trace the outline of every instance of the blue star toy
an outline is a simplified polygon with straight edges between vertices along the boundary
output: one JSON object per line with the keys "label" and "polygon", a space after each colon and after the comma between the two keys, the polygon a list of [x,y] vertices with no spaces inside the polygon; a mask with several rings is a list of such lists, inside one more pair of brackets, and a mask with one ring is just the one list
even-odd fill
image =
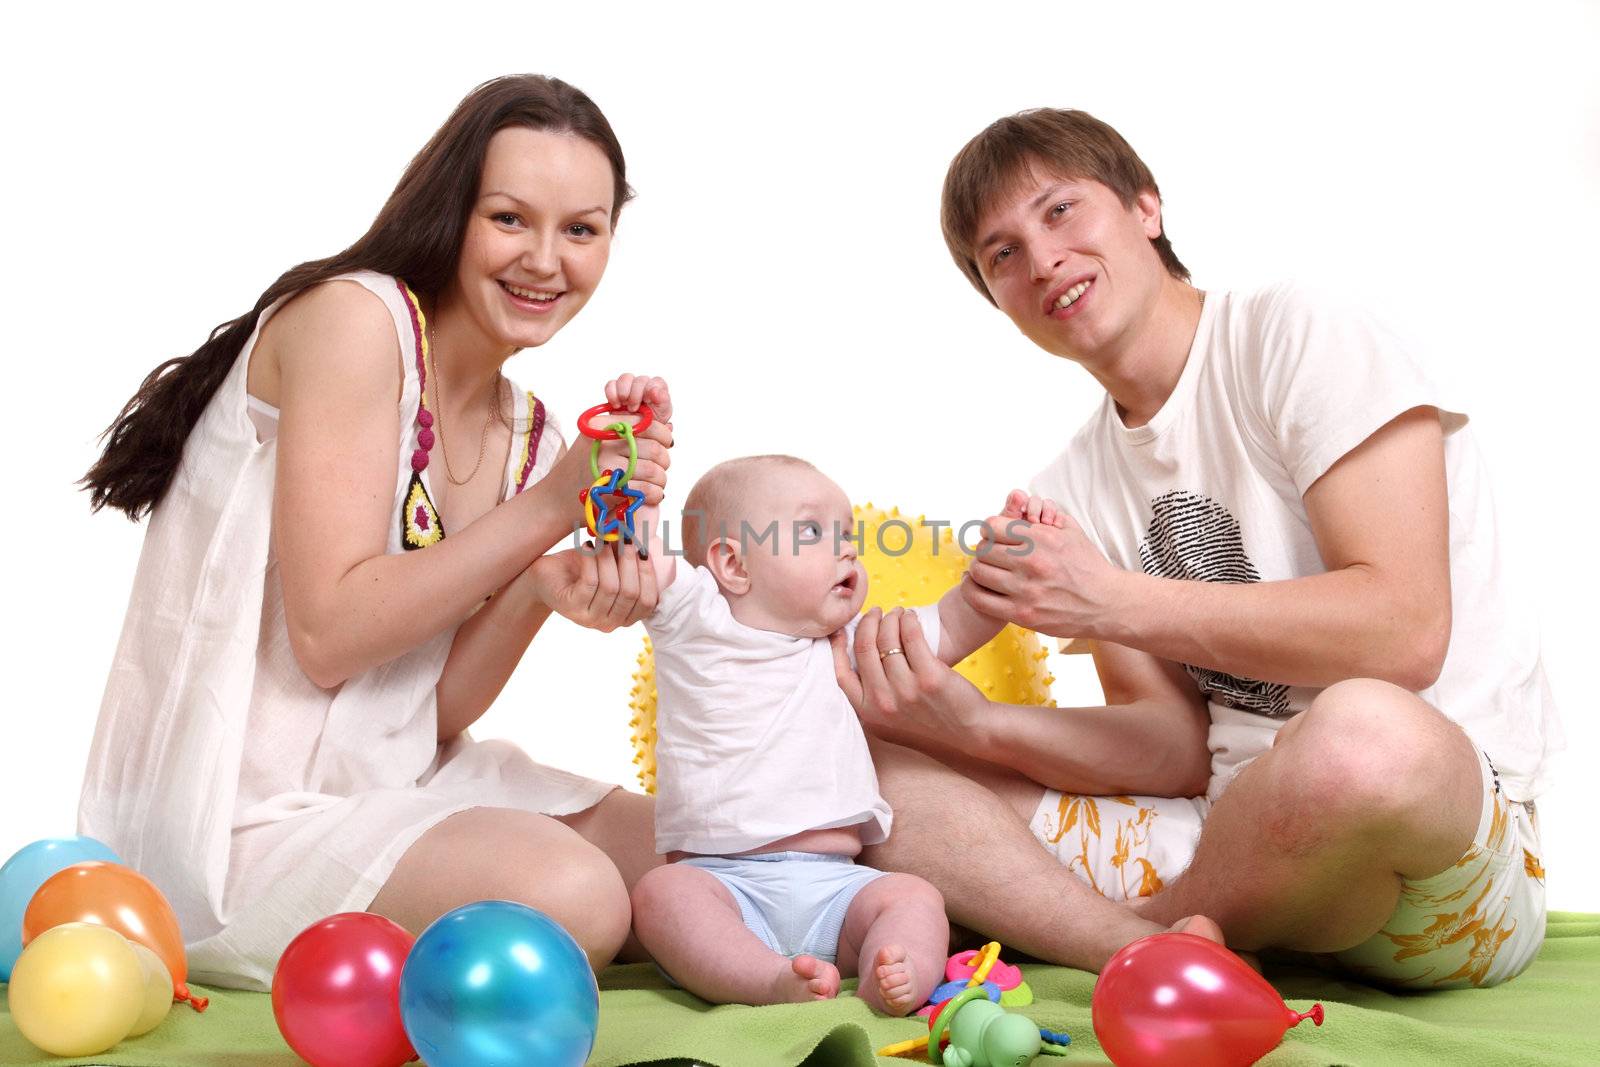
{"label": "blue star toy", "polygon": [[[590,488],[589,495],[599,519],[595,529],[597,535],[603,537],[609,533],[618,533],[627,543],[635,543],[635,514],[644,503],[645,493],[627,485],[624,470],[606,470],[607,480]],[[627,502],[607,510],[602,497],[623,497]],[[647,554],[641,545],[641,556]]]}

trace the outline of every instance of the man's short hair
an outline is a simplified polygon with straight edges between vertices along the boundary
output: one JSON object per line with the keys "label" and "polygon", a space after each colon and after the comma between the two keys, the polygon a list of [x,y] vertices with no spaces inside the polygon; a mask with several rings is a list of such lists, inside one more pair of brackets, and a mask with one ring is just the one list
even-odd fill
{"label": "man's short hair", "polygon": [[[997,120],[966,144],[951,162],[942,190],[941,219],[944,239],[958,267],[991,305],[995,302],[977,266],[975,245],[979,217],[996,199],[1014,191],[1034,167],[1065,177],[1098,181],[1111,189],[1126,208],[1132,206],[1141,191],[1161,195],[1151,171],[1115,129],[1081,110],[1040,108],[1024,111]],[[1165,268],[1177,279],[1187,281],[1190,275],[1173,251],[1164,229],[1152,242]]]}

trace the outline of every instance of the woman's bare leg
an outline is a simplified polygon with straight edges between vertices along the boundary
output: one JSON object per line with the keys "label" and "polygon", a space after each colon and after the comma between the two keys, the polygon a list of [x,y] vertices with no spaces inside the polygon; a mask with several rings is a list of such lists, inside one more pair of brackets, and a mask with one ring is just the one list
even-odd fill
{"label": "woman's bare leg", "polygon": [[596,804],[580,812],[555,817],[605,853],[620,872],[630,892],[647,871],[663,862],[654,845],[654,798],[617,787]]}
{"label": "woman's bare leg", "polygon": [[457,907],[483,899],[503,899],[525,904],[553,918],[573,936],[597,971],[613,960],[628,934],[630,917],[628,890],[617,867],[600,848],[557,819],[516,809],[481,807],[456,813],[430,828],[406,851],[368,909],[418,934],[441,915]]}
{"label": "woman's bare leg", "polygon": [[[648,871],[662,864],[663,858],[654,851],[654,797],[629,792],[619,787],[613,790],[595,805],[580,812],[556,817],[606,854],[620,873],[630,893]],[[652,958],[631,931],[616,958],[630,962],[647,962]]]}

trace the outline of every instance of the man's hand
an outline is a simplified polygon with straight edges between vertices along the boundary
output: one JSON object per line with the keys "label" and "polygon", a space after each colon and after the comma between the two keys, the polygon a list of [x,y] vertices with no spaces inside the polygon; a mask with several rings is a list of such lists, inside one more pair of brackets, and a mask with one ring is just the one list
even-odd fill
{"label": "man's hand", "polygon": [[582,626],[605,632],[630,625],[653,612],[658,599],[657,578],[649,561],[640,559],[636,546],[614,542],[600,544],[598,551],[570,549],[538,558],[521,576],[534,583],[535,594],[547,607]]}
{"label": "man's hand", "polygon": [[[1056,637],[1109,636],[1104,629],[1120,602],[1122,571],[1106,559],[1071,517],[1059,513],[1051,501],[1028,497],[1019,490],[1008,496],[1005,512],[986,521],[987,534],[961,588],[969,606],[981,613],[1017,624],[1031,630]],[[1029,511],[1056,521],[1052,524],[1027,520]]]}
{"label": "man's hand", "polygon": [[887,739],[910,743],[917,738],[960,750],[972,738],[989,703],[977,688],[938,659],[928,645],[915,614],[896,608],[885,615],[875,607],[860,620],[855,636],[856,667],[851,669],[843,630],[830,636],[838,682],[866,728]]}

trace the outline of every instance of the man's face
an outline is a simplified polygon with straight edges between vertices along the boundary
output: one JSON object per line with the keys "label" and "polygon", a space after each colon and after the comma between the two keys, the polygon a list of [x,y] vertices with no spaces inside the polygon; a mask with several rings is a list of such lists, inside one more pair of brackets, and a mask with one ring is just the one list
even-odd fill
{"label": "man's face", "polygon": [[981,273],[997,304],[1026,336],[1048,352],[1091,364],[1116,355],[1131,333],[1130,328],[1154,309],[1167,273],[1151,241],[1161,233],[1159,200],[1154,193],[1143,193],[1126,208],[1111,189],[1098,181],[1061,177],[1035,167],[1024,173],[1015,190],[996,200],[978,219],[976,259]]}

